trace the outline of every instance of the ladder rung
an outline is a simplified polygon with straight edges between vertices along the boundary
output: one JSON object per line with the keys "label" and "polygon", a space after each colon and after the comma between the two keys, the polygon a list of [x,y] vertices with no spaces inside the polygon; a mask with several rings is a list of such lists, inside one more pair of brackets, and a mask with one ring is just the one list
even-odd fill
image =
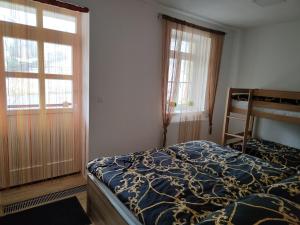
{"label": "ladder rung", "polygon": [[238,135],[237,134],[225,133],[225,135],[237,138],[244,139],[244,136]]}
{"label": "ladder rung", "polygon": [[231,116],[227,116],[227,118],[232,119],[240,120],[245,121],[247,119],[244,118]]}
{"label": "ladder rung", "polygon": [[239,141],[230,142],[229,144],[233,145],[238,144],[244,142],[241,140],[237,140]]}

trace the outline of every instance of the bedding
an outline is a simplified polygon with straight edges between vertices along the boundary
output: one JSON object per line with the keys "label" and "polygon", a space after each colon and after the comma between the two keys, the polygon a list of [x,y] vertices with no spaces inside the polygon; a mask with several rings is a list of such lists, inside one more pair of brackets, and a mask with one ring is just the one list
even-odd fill
{"label": "bedding", "polygon": [[[283,104],[296,105],[300,106],[300,99],[294,99],[278,98],[272,97],[258,96],[254,96],[252,97],[253,101],[262,101],[267,102],[278,103]],[[248,101],[248,95],[246,94],[233,94],[232,97],[233,100],[242,101]]]}
{"label": "bedding", "polygon": [[300,204],[300,175],[295,175],[276,183],[272,184],[265,187],[264,190],[265,193],[270,194],[276,195],[290,200],[295,202],[298,204]]}
{"label": "bedding", "polygon": [[[300,170],[300,149],[298,149],[290,147],[277,143],[257,138],[252,138],[248,140],[247,141],[245,149],[245,153],[249,154],[250,155],[255,156],[264,160],[274,163],[289,167],[295,170]],[[242,146],[240,144],[236,144],[231,146],[233,148],[237,150],[241,150]]]}
{"label": "bedding", "polygon": [[[276,109],[260,107],[255,107],[254,105],[253,110],[254,110],[258,112],[269,113],[276,115],[282,116],[286,116],[296,118],[300,118],[300,112],[284,110],[280,109]],[[248,106],[248,103],[244,101],[240,101],[232,99],[232,106],[236,108],[247,110]]]}
{"label": "bedding", "polygon": [[235,224],[240,224],[242,225],[246,224],[281,225],[286,224],[295,225],[299,225],[300,223],[299,215],[300,205],[286,199],[274,195],[264,194],[253,194],[235,202],[229,205],[223,209],[212,213],[207,217],[200,223],[197,225],[212,225],[216,224],[220,225]]}
{"label": "bedding", "polygon": [[[255,107],[254,105],[253,110],[254,110],[258,112],[269,113],[276,115],[282,116],[286,116],[296,118],[300,118],[300,112],[280,109],[267,108],[263,107]],[[293,99],[277,98],[258,96],[253,96],[252,100],[254,101],[258,101],[276,103],[285,104],[289,105],[300,106],[300,99]],[[246,110],[248,107],[248,95],[242,94],[233,94],[232,97],[232,106],[236,107],[237,108]]]}
{"label": "bedding", "polygon": [[[295,171],[283,165],[273,164],[252,156],[243,154],[238,151],[222,147],[214,143],[206,141],[194,141],[173,146],[163,149],[155,149],[118,156],[97,158],[88,164],[88,170],[108,187],[133,213],[145,225],[192,224],[199,224],[215,212],[233,204],[237,201],[253,194],[265,193],[266,187],[277,183],[294,175]],[[295,211],[299,214],[299,206]]]}

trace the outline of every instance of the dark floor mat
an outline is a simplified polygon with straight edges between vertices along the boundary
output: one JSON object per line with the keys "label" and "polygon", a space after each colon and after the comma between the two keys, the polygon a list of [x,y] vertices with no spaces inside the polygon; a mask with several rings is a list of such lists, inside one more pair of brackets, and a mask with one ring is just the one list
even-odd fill
{"label": "dark floor mat", "polygon": [[48,204],[13,214],[2,217],[0,217],[0,224],[3,225],[90,225],[91,223],[89,219],[76,197],[72,197],[67,199]]}

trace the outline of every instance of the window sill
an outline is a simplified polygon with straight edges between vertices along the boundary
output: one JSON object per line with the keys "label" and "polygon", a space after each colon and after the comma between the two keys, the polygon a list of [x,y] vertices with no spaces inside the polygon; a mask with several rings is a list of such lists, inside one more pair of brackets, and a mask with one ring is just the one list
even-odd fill
{"label": "window sill", "polygon": [[208,119],[208,115],[206,111],[201,111],[203,112],[190,112],[180,113],[176,112],[172,113],[172,116],[171,123],[179,123],[182,119],[180,118],[184,117],[185,119],[185,121],[195,121],[200,119],[202,121],[207,121]]}
{"label": "window sill", "polygon": [[72,108],[54,108],[52,109],[43,109],[45,110],[37,109],[31,109],[23,110],[25,109],[13,110],[8,110],[7,113],[8,116],[27,115],[35,115],[43,113],[48,114],[52,114],[52,113],[56,114],[63,113],[73,113],[74,111],[74,109]]}

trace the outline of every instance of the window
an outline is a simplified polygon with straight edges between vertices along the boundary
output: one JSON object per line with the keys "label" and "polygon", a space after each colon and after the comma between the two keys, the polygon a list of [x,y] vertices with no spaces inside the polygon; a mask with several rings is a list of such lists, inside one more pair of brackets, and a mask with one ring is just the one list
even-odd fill
{"label": "window", "polygon": [[170,98],[172,98],[171,103],[175,105],[174,113],[185,112],[183,113],[198,112],[203,112],[205,109],[206,88],[208,71],[208,65],[210,54],[210,46],[211,42],[210,38],[205,36],[200,33],[185,32],[174,29],[171,31],[170,54],[169,64],[168,87],[168,103]]}
{"label": "window", "polygon": [[38,3],[34,3],[27,5],[0,0],[0,25],[9,26],[9,29],[3,29],[0,38],[1,50],[4,64],[5,83],[6,107],[8,111],[23,110],[41,110],[64,109],[72,109],[78,100],[74,93],[74,88],[77,84],[79,75],[78,66],[79,53],[79,35],[77,31],[79,21],[79,13],[65,10]]}
{"label": "window", "polygon": [[4,21],[9,22],[21,24],[32,26],[36,26],[37,22],[36,21],[36,10],[35,8],[9,2],[5,1],[0,1],[0,21]]}
{"label": "window", "polygon": [[3,37],[4,49],[4,53],[5,71],[8,72],[19,72],[38,73],[38,54],[37,41],[27,40],[8,37]]}
{"label": "window", "polygon": [[6,82],[7,100],[8,109],[12,110],[21,108],[24,109],[35,109],[39,108],[39,83],[38,79],[30,78],[12,78],[8,77],[10,78],[6,78]]}
{"label": "window", "polygon": [[48,79],[46,79],[46,87],[45,85],[46,93],[46,107],[49,108],[54,108],[61,107],[68,108],[72,107],[73,102],[72,91],[72,81],[68,80]]}
{"label": "window", "polygon": [[72,33],[76,33],[76,17],[72,16],[69,16],[55,12],[45,11],[43,11],[43,27],[49,29],[55,30]]}
{"label": "window", "polygon": [[44,61],[45,69],[45,73],[50,74],[73,75],[72,74],[72,46],[56,44],[52,43],[44,43],[44,55],[45,63]]}

